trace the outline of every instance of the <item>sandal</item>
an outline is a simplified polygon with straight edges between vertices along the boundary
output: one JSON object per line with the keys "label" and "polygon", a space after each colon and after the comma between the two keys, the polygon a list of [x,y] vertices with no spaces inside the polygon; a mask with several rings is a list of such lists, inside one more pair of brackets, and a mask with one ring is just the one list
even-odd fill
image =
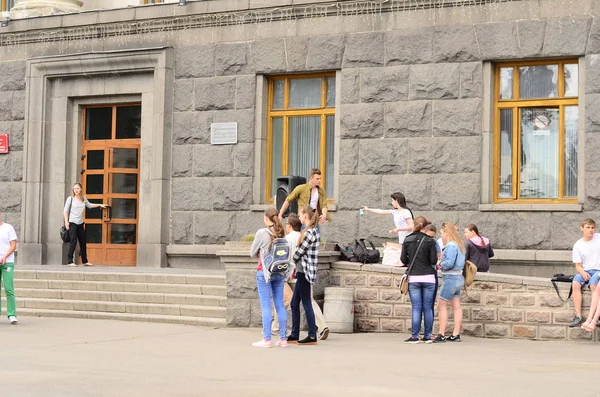
{"label": "sandal", "polygon": [[593,332],[595,330],[596,326],[595,322],[589,323],[586,322],[582,324],[581,327],[582,328],[587,331],[589,332]]}

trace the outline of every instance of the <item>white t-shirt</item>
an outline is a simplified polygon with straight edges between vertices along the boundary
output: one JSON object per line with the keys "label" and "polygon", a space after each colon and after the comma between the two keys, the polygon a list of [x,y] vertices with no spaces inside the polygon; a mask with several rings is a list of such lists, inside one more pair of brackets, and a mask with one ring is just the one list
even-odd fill
{"label": "white t-shirt", "polygon": [[600,233],[595,233],[593,237],[590,241],[586,242],[580,239],[573,245],[573,263],[581,263],[584,270],[600,269]]}
{"label": "white t-shirt", "polygon": [[314,189],[311,189],[311,196],[309,205],[315,210],[316,210],[318,205],[319,199],[319,191],[320,190],[312,188]]}
{"label": "white t-shirt", "polygon": [[[10,243],[17,240],[17,236],[15,231],[12,225],[6,223],[0,224],[0,257],[3,257],[10,248]],[[8,256],[6,262],[14,262],[14,253]]]}
{"label": "white t-shirt", "polygon": [[[407,209],[403,209],[397,210],[395,209],[390,211],[393,216],[396,228],[404,228],[409,226],[408,219],[412,219],[411,212]],[[407,236],[413,231],[407,230],[399,231],[398,234],[399,243],[402,244],[406,236]]]}
{"label": "white t-shirt", "polygon": [[298,245],[298,239],[300,238],[301,232],[296,231],[292,231],[286,235],[286,238],[290,244],[292,248],[292,257]]}
{"label": "white t-shirt", "polygon": [[437,240],[438,246],[439,244],[440,249],[443,249],[445,245],[443,242],[443,240],[441,237]]}

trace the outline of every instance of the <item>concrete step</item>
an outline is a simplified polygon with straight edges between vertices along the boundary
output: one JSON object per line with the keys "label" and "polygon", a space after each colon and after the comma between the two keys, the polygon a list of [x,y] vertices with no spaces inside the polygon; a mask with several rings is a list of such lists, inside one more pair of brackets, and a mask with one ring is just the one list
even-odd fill
{"label": "concrete step", "polygon": [[56,271],[16,269],[15,274],[15,280],[20,280],[24,279],[33,280],[59,280],[82,281],[121,282],[132,283],[176,284],[226,286],[225,275],[201,274],[179,274],[116,272],[98,271],[95,268],[88,271],[83,271],[65,267],[64,270]]}
{"label": "concrete step", "polygon": [[83,300],[90,301],[116,302],[170,304],[205,306],[226,306],[226,297],[203,295],[177,294],[143,293],[133,292],[119,292],[97,291],[71,290],[47,289],[19,288],[17,292],[18,299],[27,298],[50,299]]}
{"label": "concrete step", "polygon": [[[113,313],[89,311],[56,310],[46,309],[42,309],[20,308],[17,316],[57,317],[95,319],[116,320],[167,323],[223,328],[227,325],[224,318],[208,318],[185,316],[151,315],[124,313]],[[20,320],[23,322],[28,320]]]}
{"label": "concrete step", "polygon": [[15,289],[45,289],[68,290],[98,291],[119,292],[157,293],[170,294],[205,295],[224,297],[226,296],[226,285],[177,284],[148,283],[136,282],[117,282],[95,281],[52,280],[38,279],[22,279],[16,278],[15,283]]}
{"label": "concrete step", "polygon": [[55,299],[23,298],[17,298],[17,308],[75,311],[106,312],[115,313],[145,314],[154,315],[181,316],[219,318],[226,318],[226,308],[215,306],[202,306],[167,304],[135,303],[127,302],[114,302],[98,301]]}

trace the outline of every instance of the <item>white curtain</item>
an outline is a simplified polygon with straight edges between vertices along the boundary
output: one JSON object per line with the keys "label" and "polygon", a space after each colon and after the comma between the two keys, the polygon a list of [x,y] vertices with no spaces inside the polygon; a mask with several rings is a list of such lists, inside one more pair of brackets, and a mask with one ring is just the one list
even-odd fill
{"label": "white curtain", "polygon": [[320,168],[320,116],[306,116],[304,117],[289,117],[289,150],[288,154],[289,158],[289,165],[288,174],[307,177],[311,168]]}

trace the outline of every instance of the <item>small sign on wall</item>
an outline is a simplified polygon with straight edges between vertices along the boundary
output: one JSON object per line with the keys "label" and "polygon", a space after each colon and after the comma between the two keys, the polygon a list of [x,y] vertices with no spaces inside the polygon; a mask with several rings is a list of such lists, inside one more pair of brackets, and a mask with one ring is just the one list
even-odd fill
{"label": "small sign on wall", "polygon": [[9,153],[9,145],[8,134],[0,134],[0,154],[5,154]]}
{"label": "small sign on wall", "polygon": [[211,144],[215,145],[232,144],[237,144],[237,122],[227,122],[225,123],[211,123]]}

